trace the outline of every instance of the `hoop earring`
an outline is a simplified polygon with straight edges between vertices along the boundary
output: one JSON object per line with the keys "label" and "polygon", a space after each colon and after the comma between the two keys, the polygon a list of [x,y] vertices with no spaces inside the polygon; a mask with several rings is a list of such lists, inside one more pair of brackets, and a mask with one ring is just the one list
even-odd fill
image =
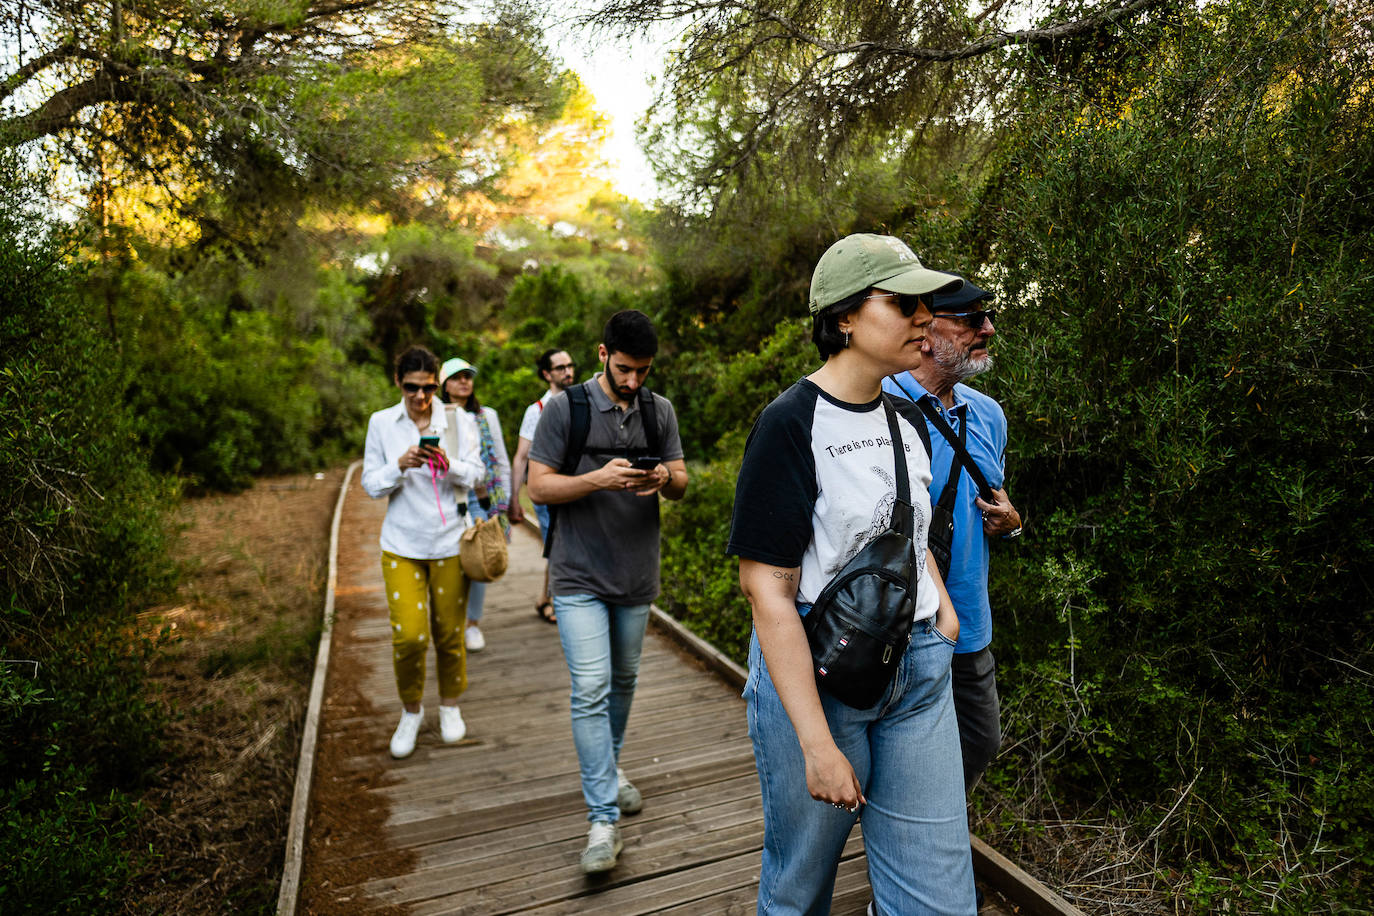
{"label": "hoop earring", "polygon": [[844,331],[844,348],[849,348],[850,344],[850,331]]}

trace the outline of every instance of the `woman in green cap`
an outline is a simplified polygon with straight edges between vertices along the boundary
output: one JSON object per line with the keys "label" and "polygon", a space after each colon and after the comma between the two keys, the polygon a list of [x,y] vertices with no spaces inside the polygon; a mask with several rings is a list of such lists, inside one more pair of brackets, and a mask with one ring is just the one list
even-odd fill
{"label": "woman in green cap", "polygon": [[[750,434],[739,475],[728,551],[740,558],[740,584],[754,611],[748,678],[744,693],[762,792],[765,828],[758,901],[759,913],[828,913],[840,854],[861,810],[874,909],[881,914],[974,914],[976,906],[957,725],[952,703],[950,665],[959,623],[926,545],[931,512],[927,489],[932,475],[920,431],[891,411],[880,393],[884,377],[917,367],[930,318],[930,297],[938,290],[957,289],[961,279],[925,268],[907,245],[891,236],[853,235],[840,240],[823,255],[813,273],[810,298],[814,342],[825,364],[768,404]],[[918,585],[910,637],[884,694],[870,709],[853,708],[819,687],[802,619],[830,580],[895,518],[897,457],[888,416],[893,418],[905,454]]]}

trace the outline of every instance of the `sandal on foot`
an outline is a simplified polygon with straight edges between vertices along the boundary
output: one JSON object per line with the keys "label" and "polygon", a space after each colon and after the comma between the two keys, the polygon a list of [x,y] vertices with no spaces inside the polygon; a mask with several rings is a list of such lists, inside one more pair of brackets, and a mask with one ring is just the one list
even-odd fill
{"label": "sandal on foot", "polygon": [[548,623],[553,624],[558,622],[554,611],[552,602],[547,601],[541,603],[536,606],[536,614],[543,620]]}

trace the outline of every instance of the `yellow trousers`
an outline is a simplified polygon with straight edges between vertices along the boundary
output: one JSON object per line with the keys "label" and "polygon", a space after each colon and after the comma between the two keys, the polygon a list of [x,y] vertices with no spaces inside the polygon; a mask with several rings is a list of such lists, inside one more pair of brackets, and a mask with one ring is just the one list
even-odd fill
{"label": "yellow trousers", "polygon": [[406,558],[383,551],[382,568],[390,614],[393,649],[393,665],[399,695],[403,704],[418,703],[422,700],[428,644],[432,642],[435,648],[440,697],[446,699],[457,698],[467,687],[464,635],[467,591],[458,556],[429,560]]}

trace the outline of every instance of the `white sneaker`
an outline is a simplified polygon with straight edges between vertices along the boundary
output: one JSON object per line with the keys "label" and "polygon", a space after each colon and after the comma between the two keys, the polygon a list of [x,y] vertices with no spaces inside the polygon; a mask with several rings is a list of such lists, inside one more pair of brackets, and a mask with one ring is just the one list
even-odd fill
{"label": "white sneaker", "polygon": [[579,860],[584,873],[591,874],[609,871],[616,865],[617,858],[623,847],[617,824],[598,820],[592,824],[589,831],[587,845]]}
{"label": "white sneaker", "polygon": [[439,710],[439,717],[441,737],[444,743],[451,744],[461,741],[466,733],[466,726],[457,705],[440,705]]}
{"label": "white sneaker", "polygon": [[465,630],[465,646],[467,651],[472,652],[478,652],[483,650],[486,645],[486,640],[477,625],[468,625]]}
{"label": "white sneaker", "polygon": [[407,757],[413,752],[419,730],[423,721],[423,706],[418,712],[412,713],[403,710],[400,721],[390,741],[390,753],[392,757],[399,759]]}
{"label": "white sneaker", "polygon": [[617,797],[617,805],[621,812],[627,814],[634,814],[640,812],[643,806],[643,800],[640,791],[630,782],[621,768],[617,767],[618,792]]}

